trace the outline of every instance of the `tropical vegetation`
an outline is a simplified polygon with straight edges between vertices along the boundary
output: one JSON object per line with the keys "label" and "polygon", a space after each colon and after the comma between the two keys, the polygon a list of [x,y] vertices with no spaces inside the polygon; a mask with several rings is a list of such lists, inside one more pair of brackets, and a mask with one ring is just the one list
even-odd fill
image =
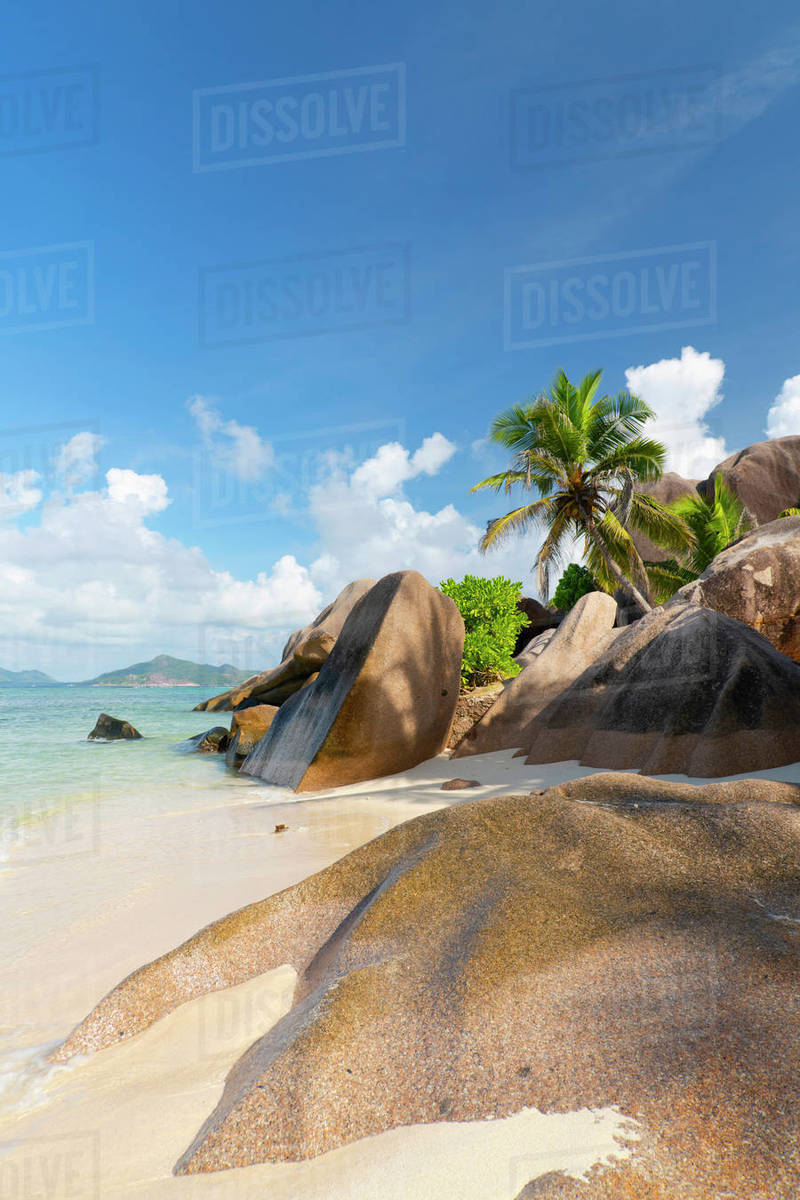
{"label": "tropical vegetation", "polygon": [[586,567],[575,563],[570,563],[566,568],[555,589],[552,599],[552,605],[555,609],[569,611],[582,596],[594,591],[602,590],[592,574]]}
{"label": "tropical vegetation", "polygon": [[622,586],[647,611],[653,603],[647,571],[631,534],[642,533],[658,544],[679,551],[690,537],[682,519],[637,485],[660,478],[667,454],[663,445],[643,432],[654,413],[640,398],[624,390],[615,396],[598,394],[602,371],[591,372],[575,387],[560,369],[548,391],[525,404],[517,404],[500,413],[491,424],[489,439],[511,453],[510,467],[474,485],[473,491],[486,488],[509,494],[516,486],[539,496],[490,521],[479,545],[486,552],[508,536],[538,528],[546,535],[535,561],[537,587],[545,600],[549,595],[551,574],[577,539],[582,539],[587,567],[600,585],[610,591]]}
{"label": "tropical vegetation", "polygon": [[488,579],[467,574],[460,583],[450,578],[440,583],[440,590],[456,603],[465,625],[465,638],[462,665],[462,684],[466,689],[485,685],[498,679],[516,675],[521,669],[512,657],[519,632],[529,623],[527,616],[517,607],[522,585],[500,576]]}
{"label": "tropical vegetation", "polygon": [[681,587],[699,577],[711,563],[715,557],[732,543],[754,528],[755,522],[742,503],[724,482],[719,474],[714,479],[714,492],[708,495],[694,494],[682,496],[668,507],[685,523],[690,535],[686,545],[678,555],[661,563],[647,563],[647,569],[652,592],[662,602]]}

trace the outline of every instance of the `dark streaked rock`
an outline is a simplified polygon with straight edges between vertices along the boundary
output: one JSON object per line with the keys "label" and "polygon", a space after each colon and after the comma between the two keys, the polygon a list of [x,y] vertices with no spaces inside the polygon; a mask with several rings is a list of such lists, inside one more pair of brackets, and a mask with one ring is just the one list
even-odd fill
{"label": "dark streaked rock", "polygon": [[139,739],[143,736],[127,721],[118,719],[105,713],[101,713],[94,728],[88,736],[88,740],[130,740]]}

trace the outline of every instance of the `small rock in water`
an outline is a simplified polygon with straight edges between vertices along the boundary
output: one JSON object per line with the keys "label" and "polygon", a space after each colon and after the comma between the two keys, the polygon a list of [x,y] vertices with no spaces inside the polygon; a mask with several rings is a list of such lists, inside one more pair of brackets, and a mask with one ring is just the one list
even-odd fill
{"label": "small rock in water", "polygon": [[482,786],[479,780],[469,780],[461,778],[455,778],[443,782],[441,786],[441,790],[449,791],[460,790]]}
{"label": "small rock in water", "polygon": [[225,752],[227,746],[229,730],[222,726],[217,726],[189,739],[196,751],[206,753],[220,753]]}
{"label": "small rock in water", "polygon": [[284,832],[289,828],[287,824],[280,823],[275,825],[274,832],[276,834]]}
{"label": "small rock in water", "polygon": [[139,739],[143,736],[128,722],[113,717],[105,713],[101,713],[95,727],[89,735],[87,740],[106,740]]}

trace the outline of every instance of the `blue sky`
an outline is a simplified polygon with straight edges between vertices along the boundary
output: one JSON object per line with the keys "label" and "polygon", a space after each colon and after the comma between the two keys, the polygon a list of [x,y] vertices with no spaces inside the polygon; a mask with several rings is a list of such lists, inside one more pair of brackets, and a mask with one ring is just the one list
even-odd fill
{"label": "blue sky", "polygon": [[[734,450],[772,433],[800,433],[800,349],[797,326],[800,25],[795,5],[774,3],[761,13],[710,3],[587,5],[253,4],[158,5],[140,2],[6,5],[0,72],[0,144],[4,217],[0,239],[0,341],[3,411],[0,451],[6,501],[0,539],[5,572],[2,666],[37,666],[69,679],[162,651],[258,666],[349,577],[414,565],[432,577],[481,568],[526,580],[536,545],[514,545],[482,564],[474,556],[474,531],[497,511],[491,496],[469,496],[469,485],[502,462],[482,441],[492,414],[544,387],[561,364],[573,378],[602,365],[608,391],[634,384],[654,405],[675,467],[699,475]],[[612,312],[577,304],[598,277]],[[268,289],[273,305],[247,320],[247,299]]]}

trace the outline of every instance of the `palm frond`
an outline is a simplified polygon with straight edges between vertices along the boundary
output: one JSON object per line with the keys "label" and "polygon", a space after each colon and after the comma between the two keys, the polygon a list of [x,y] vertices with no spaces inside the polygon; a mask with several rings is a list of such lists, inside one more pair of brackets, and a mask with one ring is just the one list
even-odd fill
{"label": "palm frond", "polygon": [[556,511],[552,498],[546,497],[512,510],[504,516],[492,519],[488,524],[479,544],[480,551],[485,552],[512,534],[526,532],[535,525],[551,521],[556,517]]}

